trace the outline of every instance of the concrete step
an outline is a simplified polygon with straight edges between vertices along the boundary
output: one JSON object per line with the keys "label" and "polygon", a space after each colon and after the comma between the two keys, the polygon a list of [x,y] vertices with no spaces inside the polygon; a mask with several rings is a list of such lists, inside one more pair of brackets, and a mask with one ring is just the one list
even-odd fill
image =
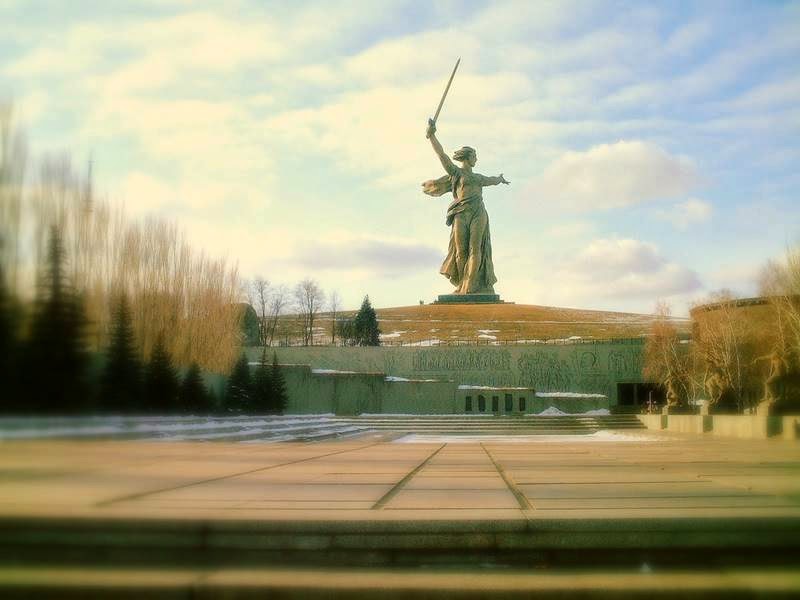
{"label": "concrete step", "polygon": [[577,415],[555,416],[494,416],[466,417],[459,415],[414,416],[398,415],[370,415],[353,417],[335,417],[336,421],[352,426],[359,426],[378,431],[400,431],[418,433],[426,433],[455,434],[462,433],[507,435],[514,434],[556,434],[571,435],[585,433],[592,433],[605,429],[643,429],[644,425],[634,415],[620,416],[587,416]]}
{"label": "concrete step", "polygon": [[418,570],[375,570],[341,569],[333,570],[275,568],[206,570],[202,569],[115,569],[28,567],[22,568],[0,569],[0,596],[8,600],[23,598],[81,599],[88,598],[224,598],[230,600],[241,598],[274,597],[291,599],[378,598],[405,600],[413,598],[527,598],[562,599],[570,596],[591,599],[624,598],[690,599],[701,598],[735,599],[742,598],[793,598],[800,592],[800,574],[794,569],[761,570],[731,569],[720,571],[649,572],[645,569],[624,571],[600,572],[594,570],[563,573],[505,570],[501,573],[479,572],[472,570],[438,570],[422,572]]}
{"label": "concrete step", "polygon": [[115,568],[163,568],[299,566],[308,567],[410,567],[543,568],[554,569],[603,568],[636,569],[645,564],[654,569],[757,567],[797,567],[800,563],[800,517],[791,514],[768,517],[674,517],[668,518],[538,517],[514,519],[413,519],[293,520],[284,516],[274,520],[174,519],[108,517],[84,518],[7,517],[0,519],[0,566],[70,565]]}

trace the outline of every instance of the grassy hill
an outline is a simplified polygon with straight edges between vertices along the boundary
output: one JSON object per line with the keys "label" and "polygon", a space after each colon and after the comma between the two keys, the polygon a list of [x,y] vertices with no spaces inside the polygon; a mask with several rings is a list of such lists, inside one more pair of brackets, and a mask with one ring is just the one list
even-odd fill
{"label": "grassy hill", "polygon": [[[599,339],[637,337],[648,334],[654,315],[515,304],[469,305],[435,305],[431,304],[376,309],[384,344],[417,344],[422,345],[459,342],[488,344],[521,341],[565,340],[570,338]],[[318,316],[316,343],[330,343],[331,318],[328,313]],[[689,332],[689,319],[674,319],[679,332]],[[353,312],[339,313],[338,318],[353,316]],[[291,317],[287,317],[284,323],[288,333]]]}

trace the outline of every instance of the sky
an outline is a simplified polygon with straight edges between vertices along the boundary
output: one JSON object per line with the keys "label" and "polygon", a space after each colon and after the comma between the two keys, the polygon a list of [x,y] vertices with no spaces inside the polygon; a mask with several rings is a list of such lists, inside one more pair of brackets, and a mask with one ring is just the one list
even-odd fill
{"label": "sky", "polygon": [[478,149],[478,173],[503,174],[512,184],[483,189],[491,230],[497,292],[506,300],[521,303],[650,313],[660,299],[684,315],[690,304],[721,288],[753,296],[759,267],[800,239],[800,2],[440,1],[271,2],[107,1],[60,2],[4,0],[0,4],[0,99],[11,100],[34,157],[66,151],[78,166],[92,158],[95,186],[135,218],[155,213],[180,222],[195,246],[237,262],[242,275],[290,285],[305,277],[315,277],[327,292],[338,291],[345,308],[356,308],[366,293],[377,307],[417,304],[453,289],[438,271],[450,237],[444,218],[449,198],[423,195],[420,182],[444,174],[424,134],[457,57],[462,61],[438,122],[438,136],[448,153],[466,144]]}

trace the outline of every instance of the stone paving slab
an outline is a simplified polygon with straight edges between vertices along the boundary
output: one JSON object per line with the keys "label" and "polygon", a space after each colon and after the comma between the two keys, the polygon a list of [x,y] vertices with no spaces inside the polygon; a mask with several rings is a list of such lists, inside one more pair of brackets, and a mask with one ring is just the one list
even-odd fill
{"label": "stone paving slab", "polygon": [[368,520],[386,518],[395,511],[456,513],[459,519],[483,512],[522,510],[526,518],[536,518],[539,512],[588,510],[651,509],[656,516],[697,508],[733,510],[800,508],[800,445],[791,442],[712,439],[653,435],[653,442],[510,443],[488,442],[397,444],[374,437],[315,443],[251,444],[171,442],[3,442],[0,447],[0,515],[47,514],[127,514],[142,517],[179,511],[204,518],[232,518],[226,511],[236,509],[237,517],[276,519],[276,513],[309,511],[309,516],[333,520],[336,511],[374,513]]}

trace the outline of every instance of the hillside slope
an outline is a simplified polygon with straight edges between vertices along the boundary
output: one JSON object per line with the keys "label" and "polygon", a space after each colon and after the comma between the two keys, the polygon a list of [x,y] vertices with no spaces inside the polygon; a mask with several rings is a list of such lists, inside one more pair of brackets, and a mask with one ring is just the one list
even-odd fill
{"label": "hillside slope", "polygon": [[[534,342],[538,340],[599,339],[638,337],[648,334],[654,315],[515,304],[428,305],[376,309],[384,344],[411,344],[428,345],[457,342],[478,343]],[[319,315],[317,323],[321,343],[325,343],[325,332],[330,332],[330,314]],[[690,322],[686,319],[674,319],[678,332],[688,333]],[[339,318],[353,316],[354,312],[340,313]]]}

